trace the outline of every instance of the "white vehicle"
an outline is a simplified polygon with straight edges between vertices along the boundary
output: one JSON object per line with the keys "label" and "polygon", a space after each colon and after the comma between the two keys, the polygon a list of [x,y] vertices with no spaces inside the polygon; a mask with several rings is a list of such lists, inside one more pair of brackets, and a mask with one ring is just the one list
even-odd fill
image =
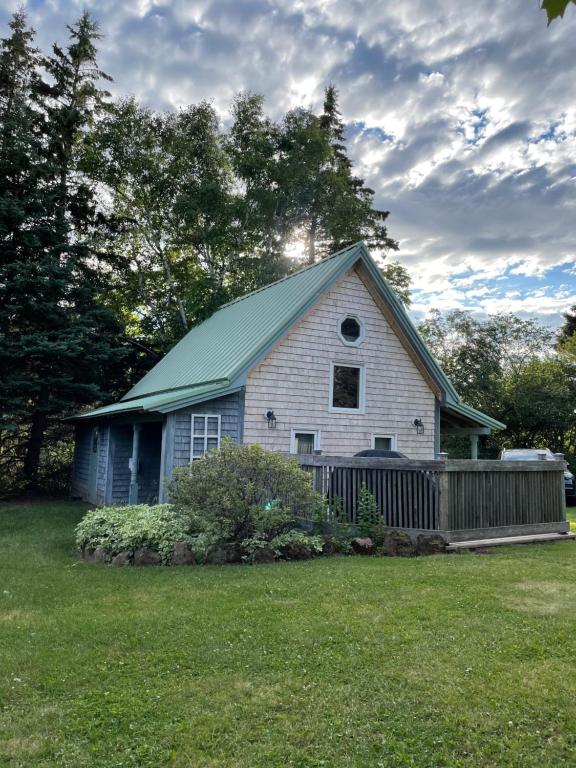
{"label": "white vehicle", "polygon": [[[556,460],[555,454],[548,448],[537,449],[535,448],[527,449],[505,449],[501,452],[500,459],[507,461],[529,461],[546,460],[551,461]],[[576,504],[576,492],[574,475],[567,468],[564,472],[565,491],[567,504]]]}

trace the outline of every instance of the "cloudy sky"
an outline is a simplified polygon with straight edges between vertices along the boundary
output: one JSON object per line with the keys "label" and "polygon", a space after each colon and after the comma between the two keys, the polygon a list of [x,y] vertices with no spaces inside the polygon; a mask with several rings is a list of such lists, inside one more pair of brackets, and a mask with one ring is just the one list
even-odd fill
{"label": "cloudy sky", "polygon": [[[390,210],[389,233],[401,242],[399,260],[409,268],[416,286],[414,312],[419,316],[429,308],[468,308],[477,313],[512,311],[558,325],[562,312],[576,301],[576,5],[549,28],[536,0],[278,0],[33,0],[24,4],[42,45],[65,38],[64,26],[88,6],[106,34],[101,46],[102,67],[114,76],[116,93],[133,94],[151,106],[167,109],[209,98],[225,120],[232,95],[243,89],[264,93],[272,117],[295,105],[320,107],[324,86],[333,82],[339,89],[343,116],[348,126],[349,149],[357,169],[376,191],[378,204]],[[2,28],[19,1],[0,0]]]}

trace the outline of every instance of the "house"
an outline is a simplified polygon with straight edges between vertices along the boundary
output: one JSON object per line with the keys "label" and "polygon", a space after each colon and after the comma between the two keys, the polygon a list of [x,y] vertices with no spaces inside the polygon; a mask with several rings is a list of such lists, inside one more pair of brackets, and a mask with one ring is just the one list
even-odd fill
{"label": "house", "polygon": [[243,443],[257,443],[274,451],[349,456],[368,448],[397,449],[413,459],[434,459],[440,449],[440,432],[456,432],[470,436],[472,458],[476,458],[478,435],[503,428],[503,424],[464,404],[419,335],[400,302],[361,242],[272,284],[229,303],[193,329],[118,402],[77,416],[72,495],[97,504],[152,502],[166,497],[165,482],[175,467],[188,464],[219,445],[224,436]]}

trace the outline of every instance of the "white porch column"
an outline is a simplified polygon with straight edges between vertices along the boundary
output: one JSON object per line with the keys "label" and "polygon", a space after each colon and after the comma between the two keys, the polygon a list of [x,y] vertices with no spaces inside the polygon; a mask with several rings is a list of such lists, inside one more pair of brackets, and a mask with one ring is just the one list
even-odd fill
{"label": "white porch column", "polygon": [[472,460],[478,460],[478,438],[479,438],[478,434],[470,434],[469,439],[470,437],[470,446],[471,456],[470,456]]}
{"label": "white porch column", "polygon": [[129,504],[136,504],[138,500],[138,475],[139,453],[140,431],[141,425],[136,422],[133,426],[133,434],[132,453],[130,467],[131,473],[129,491]]}

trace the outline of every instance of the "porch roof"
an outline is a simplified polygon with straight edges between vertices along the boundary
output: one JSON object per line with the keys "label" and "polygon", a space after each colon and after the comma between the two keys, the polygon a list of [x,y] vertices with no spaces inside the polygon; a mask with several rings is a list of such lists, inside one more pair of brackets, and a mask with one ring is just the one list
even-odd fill
{"label": "porch roof", "polygon": [[441,418],[450,425],[448,430],[443,431],[454,431],[469,432],[472,430],[488,433],[494,430],[500,430],[504,429],[506,425],[460,401],[458,402],[446,402],[441,405]]}
{"label": "porch roof", "polygon": [[227,381],[220,381],[201,386],[181,388],[177,390],[133,399],[129,401],[124,401],[101,407],[85,413],[73,416],[72,420],[83,420],[95,418],[110,417],[129,413],[154,412],[165,413],[216,397],[220,397],[238,391],[238,387],[230,387]]}

